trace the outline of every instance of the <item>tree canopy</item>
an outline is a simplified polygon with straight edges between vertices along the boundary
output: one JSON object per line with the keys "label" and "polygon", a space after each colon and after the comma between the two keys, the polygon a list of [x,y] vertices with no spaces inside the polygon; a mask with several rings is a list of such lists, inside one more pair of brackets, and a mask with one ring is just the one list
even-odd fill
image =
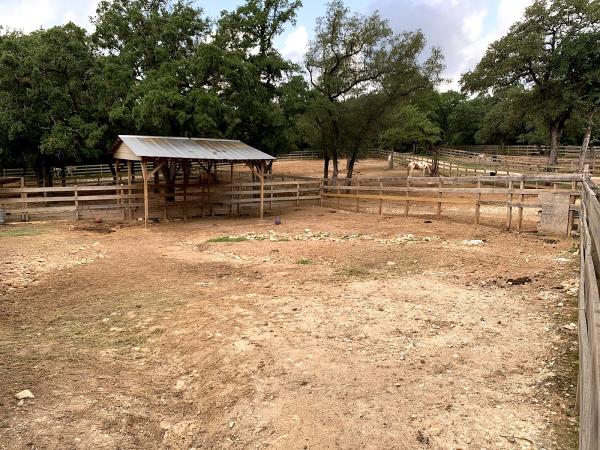
{"label": "tree canopy", "polygon": [[[590,0],[536,0],[526,11],[524,20],[513,25],[508,34],[492,44],[482,59],[474,70],[465,74],[462,79],[464,90],[471,92],[486,92],[492,89],[520,86],[524,87],[528,95],[526,106],[540,117],[549,131],[551,148],[549,163],[556,164],[559,142],[567,121],[578,106],[580,96],[577,79],[581,74],[583,67],[578,67],[571,51],[574,42],[580,42],[587,36],[596,35],[600,30],[600,7],[598,2]],[[587,49],[587,45],[580,45],[578,51]]]}
{"label": "tree canopy", "polygon": [[[364,15],[353,12],[340,0],[329,2],[324,16],[318,19],[302,66],[284,58],[275,45],[279,36],[295,24],[302,0],[247,0],[238,7],[211,18],[188,0],[100,0],[90,33],[73,23],[27,33],[0,27],[0,165],[35,168],[41,183],[50,182],[50,168],[85,162],[111,162],[106,153],[118,134],[197,136],[240,139],[273,155],[310,147],[323,153],[325,175],[339,176],[339,159],[346,157],[346,176],[351,178],[355,164],[370,147],[381,146],[393,151],[431,145],[528,144],[551,147],[550,162],[555,162],[559,143],[582,144],[582,156],[593,143],[600,103],[600,3],[595,0],[535,0],[509,32],[491,45],[477,66],[461,78],[463,92],[439,90],[444,65],[441,50],[428,47],[426,36],[419,30],[395,31],[377,11]],[[178,168],[167,166],[165,176],[171,180]]]}

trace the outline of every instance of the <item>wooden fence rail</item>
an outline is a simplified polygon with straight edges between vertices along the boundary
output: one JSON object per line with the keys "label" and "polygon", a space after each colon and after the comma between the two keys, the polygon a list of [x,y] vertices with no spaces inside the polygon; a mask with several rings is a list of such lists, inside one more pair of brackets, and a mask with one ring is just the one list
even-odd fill
{"label": "wooden fence rail", "polygon": [[[530,158],[510,157],[485,157],[481,158],[476,155],[472,154],[468,156],[457,154],[455,150],[438,150],[438,174],[452,176],[456,176],[472,174],[484,173],[511,174],[561,173],[575,173],[579,172],[578,162],[575,160],[561,161],[556,165],[550,166],[545,162],[535,161]],[[432,156],[426,156],[409,153],[395,154],[395,162],[403,165],[411,161],[420,161],[432,163],[433,161]],[[586,161],[593,171],[593,165],[590,160]]]}
{"label": "wooden fence rail", "polygon": [[350,180],[323,180],[322,198],[327,205],[360,211],[361,206],[370,210],[375,209],[382,215],[384,207],[395,209],[402,207],[405,215],[409,216],[411,208],[424,204],[435,206],[435,216],[440,217],[443,211],[443,206],[448,204],[474,207],[474,223],[480,223],[481,213],[481,206],[498,206],[507,208],[506,225],[507,229],[513,228],[513,208],[517,210],[516,229],[522,230],[524,210],[530,208],[539,210],[542,206],[540,196],[547,193],[563,203],[568,212],[567,217],[559,218],[564,220],[564,227],[561,232],[568,233],[573,222],[576,209],[575,205],[580,195],[578,184],[583,179],[580,174],[560,175],[551,174],[545,175],[534,175],[447,177],[361,178]]}
{"label": "wooden fence rail", "polygon": [[[33,215],[73,214],[75,219],[79,219],[81,214],[90,211],[110,210],[121,213],[124,219],[133,217],[143,210],[143,188],[139,183],[131,186],[124,185],[45,187],[14,187],[0,188],[0,208],[4,209],[9,220],[27,220]],[[170,210],[175,215],[184,217],[209,214],[239,214],[242,207],[257,207],[260,203],[260,182],[238,182],[221,184],[190,184],[185,186],[181,183],[176,183],[173,189],[164,184],[150,185],[150,208],[153,214],[168,218]],[[264,202],[270,209],[274,204],[286,202],[298,205],[305,201],[320,202],[321,184],[319,180],[290,180],[286,181],[267,181],[264,185]]]}
{"label": "wooden fence rail", "polygon": [[580,221],[581,227],[580,260],[579,319],[579,371],[578,398],[580,411],[579,450],[598,450],[600,446],[600,300],[598,284],[600,272],[600,203],[587,180],[582,186]]}

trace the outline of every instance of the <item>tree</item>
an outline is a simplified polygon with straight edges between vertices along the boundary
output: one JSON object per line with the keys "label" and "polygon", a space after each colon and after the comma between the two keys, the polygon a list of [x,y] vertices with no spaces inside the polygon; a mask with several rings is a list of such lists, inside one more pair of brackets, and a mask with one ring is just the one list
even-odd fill
{"label": "tree", "polygon": [[413,151],[417,149],[418,144],[434,145],[441,141],[441,129],[429,118],[427,114],[415,106],[410,104],[402,107],[391,116],[391,127],[384,132],[382,138],[382,142],[385,148],[396,150],[403,145],[409,145],[413,147]]}
{"label": "tree", "polygon": [[579,162],[579,170],[583,173],[594,126],[594,118],[600,110],[600,32],[588,32],[578,36],[572,36],[565,39],[564,51],[566,62],[562,67],[566,77],[572,80],[575,86],[576,104],[575,109],[584,116],[585,128],[583,142]]}
{"label": "tree", "polygon": [[294,131],[297,118],[304,112],[307,88],[306,83],[301,76],[297,75],[298,67],[282,57],[274,46],[274,39],[282,33],[286,24],[295,24],[297,12],[301,5],[301,0],[250,0],[232,12],[222,12],[213,43],[222,51],[224,65],[235,66],[236,70],[224,70],[228,74],[222,79],[224,90],[223,100],[228,106],[227,126],[226,135],[242,140],[275,156],[282,150],[291,150],[296,144],[298,137]]}
{"label": "tree", "polygon": [[[108,146],[116,137],[116,131],[128,130],[136,133],[181,136],[193,136],[197,130],[199,124],[206,125],[205,116],[198,110],[211,103],[211,99],[199,98],[198,89],[202,90],[204,80],[195,78],[199,71],[194,71],[191,62],[210,30],[208,21],[202,16],[202,11],[183,0],[121,0],[105,1],[99,3],[96,17],[92,20],[96,28],[93,38],[98,50],[100,73],[97,81],[100,91],[104,92],[100,104],[106,120],[112,124],[112,132],[105,141]],[[175,177],[180,167],[174,162],[168,161],[161,170],[170,192],[174,190]]]}
{"label": "tree", "polygon": [[39,184],[52,184],[50,167],[57,165],[64,168],[65,164],[98,157],[97,145],[104,131],[104,126],[98,122],[95,93],[92,87],[94,60],[89,38],[84,29],[69,23],[63,26],[36,31],[28,35],[17,32],[6,33],[0,39],[0,119],[0,141],[24,167],[30,164],[35,168]]}
{"label": "tree", "polygon": [[474,70],[463,75],[461,82],[465,90],[471,92],[485,92],[490,89],[512,86],[525,86],[530,94],[529,104],[540,116],[549,130],[551,151],[549,157],[549,165],[557,162],[560,138],[565,126],[575,107],[575,97],[573,89],[573,81],[563,69],[566,55],[564,46],[565,40],[591,32],[599,29],[598,3],[590,0],[536,0],[526,11],[524,20],[513,25],[507,35],[490,45],[485,55]]}
{"label": "tree", "polygon": [[[339,172],[338,158],[343,149],[342,120],[347,111],[350,100],[367,94],[370,101],[378,101],[380,108],[368,108],[374,116],[364,118],[364,124],[375,124],[384,112],[399,100],[437,83],[442,68],[440,51],[434,49],[430,57],[420,64],[419,58],[426,44],[422,32],[394,34],[387,21],[382,19],[377,11],[369,16],[354,14],[339,0],[334,0],[328,4],[326,15],[317,21],[314,40],[310,43],[305,62],[311,85],[317,94],[313,108],[313,115],[321,132],[324,161],[324,178],[329,176],[329,161],[333,159],[333,178],[337,178]],[[349,161],[351,167],[358,155],[353,151]]]}

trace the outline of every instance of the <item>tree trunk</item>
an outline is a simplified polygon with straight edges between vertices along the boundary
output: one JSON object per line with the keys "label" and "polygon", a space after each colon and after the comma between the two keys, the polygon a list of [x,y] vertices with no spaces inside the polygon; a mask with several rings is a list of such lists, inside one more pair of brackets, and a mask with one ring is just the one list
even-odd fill
{"label": "tree trunk", "polygon": [[[166,187],[166,191],[168,195],[165,200],[171,202],[175,201],[175,185],[176,177],[178,170],[178,166],[176,162],[169,162],[164,166],[162,168],[163,178],[165,179]],[[209,168],[210,171],[210,165]]]}
{"label": "tree trunk", "polygon": [[333,168],[332,179],[336,180],[338,178],[339,170],[339,166],[338,162],[337,151],[336,154],[333,155]]}
{"label": "tree trunk", "polygon": [[594,113],[593,112],[588,115],[587,121],[584,138],[580,154],[579,163],[579,173],[583,173],[587,158],[588,154],[589,145],[591,140],[592,129],[593,125],[593,117]]}
{"label": "tree trunk", "polygon": [[323,177],[324,179],[328,179],[329,177],[329,167],[330,159],[329,154],[326,153],[324,156],[324,160]]}
{"label": "tree trunk", "polygon": [[346,178],[350,180],[351,179],[353,175],[353,171],[356,160],[356,155],[352,154],[350,158],[348,159],[347,164]]}
{"label": "tree trunk", "polygon": [[557,124],[553,124],[550,129],[550,152],[548,161],[548,165],[552,166],[557,164],[558,162],[560,139],[562,131],[560,126]]}

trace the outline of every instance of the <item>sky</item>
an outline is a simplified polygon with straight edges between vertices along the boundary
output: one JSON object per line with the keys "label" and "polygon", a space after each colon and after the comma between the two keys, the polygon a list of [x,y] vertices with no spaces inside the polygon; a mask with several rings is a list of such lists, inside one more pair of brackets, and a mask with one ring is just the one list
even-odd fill
{"label": "sky", "polygon": [[[395,31],[412,31],[420,29],[426,34],[428,45],[442,48],[445,58],[446,69],[444,77],[450,80],[442,89],[458,89],[461,74],[473,68],[484,54],[487,46],[507,32],[511,24],[520,19],[525,9],[533,0],[345,0],[351,10],[364,14],[377,10],[388,20]],[[92,30],[89,17],[94,15],[97,0],[0,0],[0,25],[27,32],[41,27],[45,28],[70,21]],[[300,63],[311,38],[317,18],[325,14],[326,0],[303,0],[303,6],[299,12],[296,25],[288,27],[275,43],[284,56]],[[195,0],[195,4],[203,9],[208,16],[217,17],[222,9],[230,10],[241,4],[243,0]]]}

